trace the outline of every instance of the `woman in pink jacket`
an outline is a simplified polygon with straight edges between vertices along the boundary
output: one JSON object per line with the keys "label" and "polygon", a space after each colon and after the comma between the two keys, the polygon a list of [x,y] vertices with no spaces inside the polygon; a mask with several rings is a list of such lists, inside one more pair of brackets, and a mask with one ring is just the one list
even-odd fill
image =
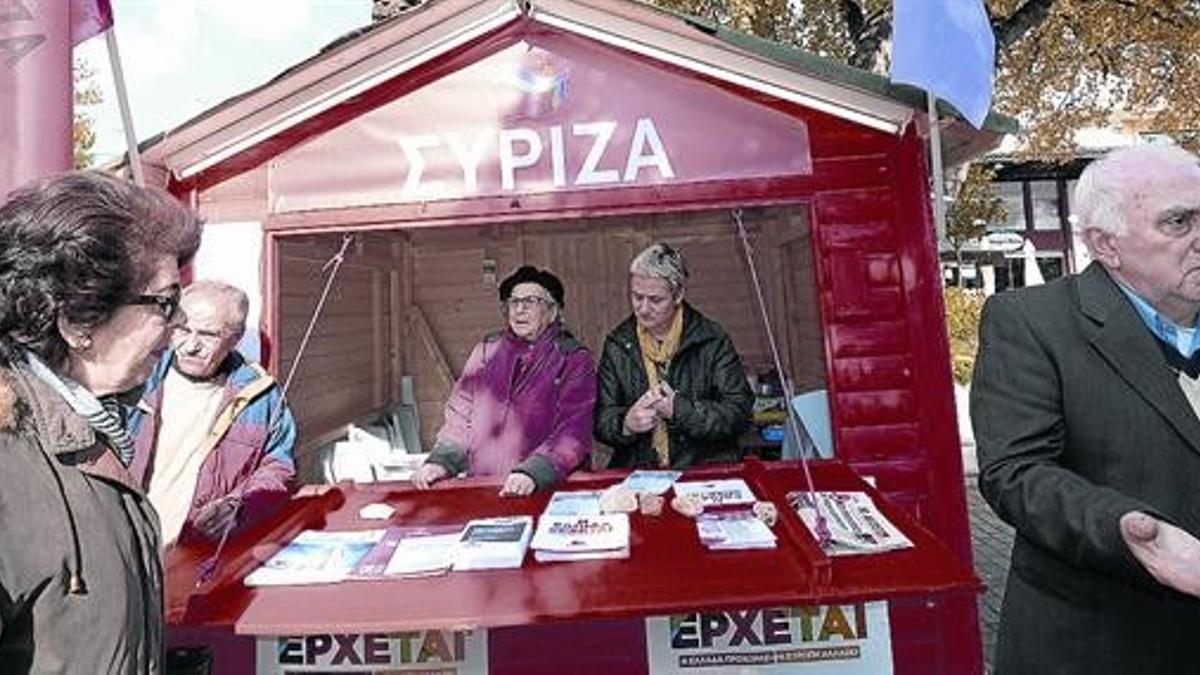
{"label": "woman in pink jacket", "polygon": [[425,490],[438,481],[464,472],[471,476],[506,476],[500,495],[522,496],[551,487],[580,466],[590,456],[592,415],[598,385],[590,353],[562,326],[563,284],[551,272],[524,265],[503,281],[498,292],[508,328],[485,336],[474,348],[446,404],[444,422],[427,462],[414,473],[413,484]]}

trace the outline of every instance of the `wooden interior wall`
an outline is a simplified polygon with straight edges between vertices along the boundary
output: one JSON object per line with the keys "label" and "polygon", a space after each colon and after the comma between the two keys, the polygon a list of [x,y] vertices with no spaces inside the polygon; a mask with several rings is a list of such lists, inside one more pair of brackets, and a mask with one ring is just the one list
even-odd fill
{"label": "wooden interior wall", "polygon": [[[331,434],[341,432],[347,423],[358,421],[382,409],[398,398],[401,364],[394,349],[401,341],[394,333],[402,249],[394,236],[360,235],[349,250],[310,339],[291,386],[288,401],[299,426],[300,448],[297,456],[301,481],[310,482],[317,477],[314,448]],[[341,235],[293,237],[281,239],[279,251],[281,282],[279,286],[280,364],[278,377],[286,378],[324,285],[322,268],[341,245]]]}
{"label": "wooden interior wall", "polygon": [[[693,305],[726,328],[742,356],[749,376],[772,368],[768,341],[760,320],[742,248],[727,210],[509,225],[399,231],[361,236],[345,262],[306,352],[290,397],[306,451],[352,422],[360,421],[398,401],[401,376],[413,376],[422,443],[427,450],[441,424],[443,405],[472,348],[485,333],[504,327],[497,296],[498,282],[520,264],[551,268],[564,282],[566,323],[597,356],[605,334],[630,313],[626,290],[628,263],[637,252],[654,241],[664,241],[684,252],[692,274],[686,296]],[[743,216],[755,249],[755,259],[785,364],[799,391],[825,386],[825,365],[806,207],[748,209]],[[338,247],[341,234],[283,238],[280,249],[281,376],[287,373],[323,283],[321,268]],[[302,452],[302,476],[313,476],[311,452]]]}
{"label": "wooden interior wall", "polygon": [[[415,377],[422,441],[428,447],[442,421],[442,406],[471,349],[484,333],[504,326],[497,302],[497,282],[521,263],[550,268],[565,282],[565,321],[596,355],[606,333],[629,314],[626,286],[629,261],[640,249],[657,240],[678,247],[688,259],[691,275],[687,298],[702,312],[721,323],[731,335],[750,375],[771,369],[770,348],[755,303],[748,269],[727,210],[487,227],[412,231],[411,236],[412,306],[422,319],[409,318],[405,360]],[[806,208],[798,207],[748,210],[744,217],[756,250],[756,262],[785,364],[799,391],[825,386],[825,366]],[[494,278],[484,278],[486,269],[496,268]],[[444,358],[449,374],[437,362]]]}

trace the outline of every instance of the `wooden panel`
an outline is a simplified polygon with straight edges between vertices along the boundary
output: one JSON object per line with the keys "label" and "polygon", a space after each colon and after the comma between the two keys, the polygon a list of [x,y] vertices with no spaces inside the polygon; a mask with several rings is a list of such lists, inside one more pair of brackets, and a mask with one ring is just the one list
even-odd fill
{"label": "wooden panel", "polygon": [[[449,390],[445,376],[457,377],[473,347],[485,333],[505,327],[498,303],[497,283],[519,265],[528,264],[549,268],[563,280],[566,291],[564,318],[577,337],[596,354],[606,334],[630,313],[627,291],[628,266],[633,256],[653,241],[665,241],[685,253],[691,273],[687,294],[690,303],[726,328],[743,358],[748,374],[763,373],[772,367],[769,344],[761,321],[742,247],[728,210],[660,214],[370,234],[356,241],[309,346],[292,399],[306,436],[315,437],[396,400],[399,378],[413,375],[423,445],[428,449],[442,422],[442,409]],[[756,264],[785,365],[800,391],[826,386],[825,348],[820,326],[807,207],[749,209],[742,215],[754,248]],[[281,250],[281,365],[289,365],[321,286],[320,268],[340,243],[340,235],[290,237]],[[873,278],[888,279],[890,260],[878,259],[868,266]],[[404,311],[408,307],[418,307],[425,320],[423,327]],[[432,347],[445,358],[445,368],[433,354]]]}
{"label": "wooden panel", "polygon": [[[323,308],[289,390],[289,403],[299,425],[301,481],[314,480],[315,463],[309,455],[314,440],[389,404],[398,394],[398,379],[393,366],[392,353],[400,339],[395,330],[393,296],[400,288],[393,275],[403,248],[393,245],[400,237],[359,236],[349,250]],[[280,244],[279,264],[280,378],[288,373],[326,281],[325,264],[341,245],[341,235],[284,238]]]}

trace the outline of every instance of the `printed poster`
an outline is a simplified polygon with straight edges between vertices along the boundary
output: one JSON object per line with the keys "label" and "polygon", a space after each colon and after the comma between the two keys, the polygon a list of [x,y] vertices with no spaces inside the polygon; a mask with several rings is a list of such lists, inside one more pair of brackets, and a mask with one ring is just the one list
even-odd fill
{"label": "printed poster", "polygon": [[256,671],[259,675],[298,675],[308,673],[351,673],[361,675],[487,675],[487,630],[450,631],[446,630],[414,630],[390,634],[373,633],[361,634],[323,634],[304,636],[261,637],[257,640]]}
{"label": "printed poster", "polygon": [[647,618],[647,645],[650,673],[696,675],[801,673],[805,675],[892,675],[893,669],[887,602],[877,602],[807,607],[752,609]]}

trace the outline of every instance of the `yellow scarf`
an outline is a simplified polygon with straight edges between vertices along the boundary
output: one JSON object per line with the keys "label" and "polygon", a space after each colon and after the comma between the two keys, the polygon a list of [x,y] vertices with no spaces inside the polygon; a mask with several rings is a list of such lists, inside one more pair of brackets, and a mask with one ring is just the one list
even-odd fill
{"label": "yellow scarf", "polygon": [[[648,330],[639,324],[637,328],[637,335],[650,390],[657,390],[660,383],[660,372],[664,372],[679,346],[683,325],[681,306],[676,308],[675,314],[666,337],[660,342],[654,338]],[[653,430],[652,441],[660,467],[669,466],[669,437],[665,420],[659,419]]]}

